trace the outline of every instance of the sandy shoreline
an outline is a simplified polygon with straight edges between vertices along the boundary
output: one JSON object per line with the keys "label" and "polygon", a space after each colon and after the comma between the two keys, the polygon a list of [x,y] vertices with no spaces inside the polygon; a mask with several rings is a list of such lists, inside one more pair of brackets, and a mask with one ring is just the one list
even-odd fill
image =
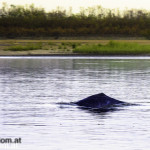
{"label": "sandy shoreline", "polygon": [[[53,57],[57,56],[66,56],[78,57],[82,56],[87,57],[105,57],[106,55],[87,54],[79,54],[73,53],[73,45],[76,44],[81,44],[79,45],[86,44],[88,45],[93,44],[106,44],[111,40],[38,40],[32,39],[34,40],[24,39],[19,40],[15,39],[6,39],[4,40],[0,40],[0,56],[3,57],[13,57],[11,56],[18,57],[16,56],[20,57],[27,56],[27,57],[32,56],[36,57],[41,56],[49,56]],[[29,43],[34,44],[42,43],[42,49],[34,50],[21,51],[17,50],[18,51],[5,50],[8,48],[12,46],[24,45],[29,44]],[[141,44],[146,45],[150,45],[150,40],[115,40],[113,41],[126,42],[132,42]],[[115,56],[113,57],[120,56],[121,55],[107,55],[108,57],[111,56]],[[127,55],[130,56],[142,56],[140,55]],[[123,56],[128,56],[126,55],[125,55]],[[147,55],[145,56],[150,56],[148,55]]]}
{"label": "sandy shoreline", "polygon": [[44,58],[49,57],[53,58],[57,57],[61,57],[59,58],[64,57],[68,58],[67,57],[69,58],[70,57],[76,58],[78,57],[81,58],[79,57],[91,58],[89,57],[96,58],[124,58],[122,57],[128,58],[132,57],[133,58],[149,58],[150,60],[150,55],[97,55],[81,54],[56,54],[42,55],[44,54],[40,55],[39,54],[35,55],[0,55],[0,58],[8,58],[8,57],[12,58],[10,57],[14,58],[18,58],[25,57],[23,58],[34,57],[34,58],[38,57],[36,58],[41,57],[46,57]]}

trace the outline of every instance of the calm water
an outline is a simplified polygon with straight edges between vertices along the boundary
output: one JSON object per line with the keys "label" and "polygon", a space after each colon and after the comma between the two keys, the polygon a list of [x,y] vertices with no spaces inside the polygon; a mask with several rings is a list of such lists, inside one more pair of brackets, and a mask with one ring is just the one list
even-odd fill
{"label": "calm water", "polygon": [[[130,57],[102,58],[95,57],[91,58],[53,57],[40,57],[36,58],[32,57],[26,58],[10,58],[4,57],[6,58],[0,58],[0,138],[15,138],[22,137],[22,144],[0,144],[0,150],[8,149],[27,150],[92,150],[109,150],[111,149],[115,150],[119,149],[124,150],[148,150],[150,146],[149,138],[150,140],[150,58],[146,57],[134,58]],[[74,106],[61,105],[55,104],[61,102],[70,102],[79,100],[93,94],[101,93],[102,92],[114,98],[128,102],[141,104],[137,106],[130,106],[119,108],[119,110],[111,112],[96,113],[86,110],[82,110]]]}

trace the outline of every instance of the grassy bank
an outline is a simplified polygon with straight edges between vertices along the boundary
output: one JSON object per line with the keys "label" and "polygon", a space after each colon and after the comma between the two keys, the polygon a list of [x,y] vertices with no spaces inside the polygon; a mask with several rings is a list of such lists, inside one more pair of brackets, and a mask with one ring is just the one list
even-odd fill
{"label": "grassy bank", "polygon": [[1,56],[5,56],[12,55],[10,56],[19,55],[45,55],[66,54],[72,54],[73,49],[80,45],[80,41],[79,43],[78,40],[0,40],[0,54]]}
{"label": "grassy bank", "polygon": [[37,43],[35,44],[20,45],[16,45],[10,46],[4,50],[13,51],[25,51],[34,50],[38,50],[42,49],[42,44],[40,43]]}
{"label": "grassy bank", "polygon": [[136,43],[122,42],[110,41],[110,42],[104,45],[100,44],[83,45],[78,47],[73,50],[74,53],[87,54],[91,54],[108,55],[150,55],[150,45],[144,45]]}
{"label": "grassy bank", "polygon": [[150,55],[150,41],[148,40],[118,40],[114,41],[104,40],[0,40],[0,56],[6,56],[29,55],[27,56],[34,55],[85,55],[83,54],[90,55]]}

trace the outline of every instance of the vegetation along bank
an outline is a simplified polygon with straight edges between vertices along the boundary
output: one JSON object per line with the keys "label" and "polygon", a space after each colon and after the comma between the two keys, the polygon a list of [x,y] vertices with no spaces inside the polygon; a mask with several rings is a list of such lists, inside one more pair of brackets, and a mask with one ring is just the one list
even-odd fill
{"label": "vegetation along bank", "polygon": [[86,9],[82,8],[79,13],[73,13],[70,7],[69,11],[58,7],[57,9],[49,12],[47,12],[42,8],[37,8],[33,5],[25,6],[19,6],[11,5],[9,7],[6,3],[1,6],[0,11],[0,38],[6,38],[29,37],[54,37],[56,40],[63,36],[69,37],[76,36],[98,36],[107,37],[111,36],[126,37],[144,37],[149,40],[150,36],[150,11],[146,10],[133,9],[121,11],[117,9],[113,10],[104,8],[100,6],[90,7]]}
{"label": "vegetation along bank", "polygon": [[148,40],[116,40],[112,41],[106,40],[0,40],[0,56],[13,56],[22,55],[26,56],[35,55],[35,56],[40,55],[47,55],[45,56],[52,55],[75,55],[73,56],[80,55],[97,55],[102,56],[106,55],[108,56],[117,55],[121,56],[122,55],[135,55],[133,56],[143,55],[150,56],[150,41]]}

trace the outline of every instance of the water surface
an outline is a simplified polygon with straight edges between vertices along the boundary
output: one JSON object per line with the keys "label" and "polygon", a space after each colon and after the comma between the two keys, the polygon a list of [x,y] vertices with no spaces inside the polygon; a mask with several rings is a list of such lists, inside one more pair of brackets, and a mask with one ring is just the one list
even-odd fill
{"label": "water surface", "polygon": [[[37,150],[86,150],[95,149],[108,150],[112,149],[131,150],[148,150],[150,146],[149,140],[150,136],[150,57],[89,57],[91,58],[84,57],[1,57],[0,60],[0,138],[9,137],[13,138],[22,137],[22,144],[13,145],[15,144],[0,144],[0,149]],[[56,103],[65,102],[71,102],[79,100],[93,94],[101,93],[102,92],[114,98],[131,103],[136,103],[140,105],[119,108],[117,111],[105,112],[98,113],[86,110],[82,110],[75,106],[63,105],[59,105]]]}

